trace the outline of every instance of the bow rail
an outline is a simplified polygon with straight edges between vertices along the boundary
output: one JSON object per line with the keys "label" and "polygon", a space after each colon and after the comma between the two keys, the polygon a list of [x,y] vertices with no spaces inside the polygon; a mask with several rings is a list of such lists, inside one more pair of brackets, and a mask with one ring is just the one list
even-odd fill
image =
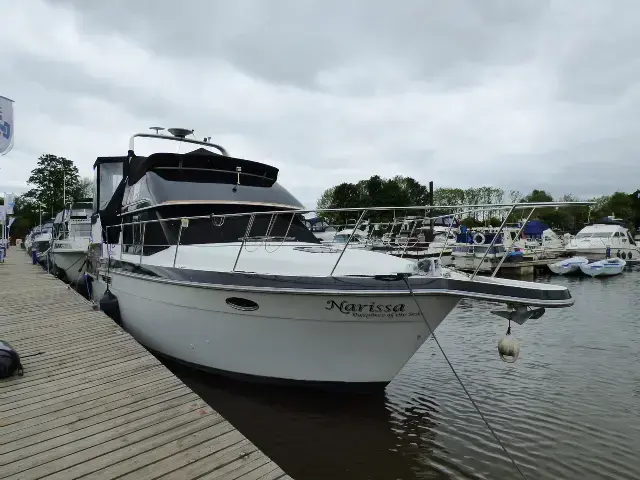
{"label": "bow rail", "polygon": [[[494,245],[505,227],[510,217],[516,212],[524,210],[528,213],[518,232],[520,234],[535,211],[542,208],[560,208],[590,206],[594,202],[546,202],[452,205],[392,207],[369,207],[313,209],[292,209],[235,213],[226,213],[144,220],[124,221],[130,213],[121,214],[122,223],[105,227],[105,229],[120,228],[119,243],[109,245],[107,251],[111,253],[116,245],[120,247],[120,259],[125,248],[132,247],[139,257],[139,264],[144,264],[144,257],[164,248],[175,248],[172,265],[175,267],[178,255],[185,229],[200,221],[209,221],[212,228],[224,228],[228,219],[247,219],[243,234],[228,241],[218,243],[240,243],[232,270],[236,271],[243,250],[253,251],[263,245],[267,251],[275,246],[277,250],[281,246],[294,247],[301,241],[292,233],[292,227],[297,218],[296,228],[302,227],[310,234],[305,224],[303,214],[314,213],[336,218],[350,214],[357,219],[345,243],[319,244],[328,252],[339,254],[328,275],[333,275],[347,249],[355,243],[356,233],[366,220],[368,226],[395,226],[384,217],[392,215],[395,220],[398,212],[423,212],[422,216],[411,219],[415,222],[411,230],[412,235],[416,229],[418,222],[422,222],[424,228],[429,226],[434,220],[460,218],[491,212],[502,217],[501,225],[484,255],[481,262]],[[164,244],[154,244],[145,242],[145,234],[150,224],[177,224],[176,242]],[[256,219],[270,217],[264,232],[255,232]],[[133,243],[124,243],[124,227],[132,227]],[[514,245],[512,244],[505,251],[500,261],[491,276],[495,275]],[[370,240],[372,229],[363,245],[358,239],[361,248],[370,248],[375,244]],[[409,246],[408,240],[402,249],[400,257],[404,256]],[[447,210],[451,213],[432,214],[427,212],[441,212]],[[449,222],[447,236],[451,231],[453,222]],[[479,268],[471,274],[471,279],[475,278]],[[284,217],[284,222],[277,223],[280,217]],[[440,257],[446,246],[446,242],[440,252]],[[281,231],[286,224],[286,230]]]}

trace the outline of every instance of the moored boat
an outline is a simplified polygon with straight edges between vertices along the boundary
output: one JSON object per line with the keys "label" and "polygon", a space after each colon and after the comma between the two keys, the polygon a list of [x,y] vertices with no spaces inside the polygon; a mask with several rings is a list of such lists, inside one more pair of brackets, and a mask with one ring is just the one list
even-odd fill
{"label": "moored boat", "polygon": [[586,264],[581,264],[579,267],[583,273],[592,277],[601,277],[617,275],[623,272],[626,265],[626,261],[619,258],[611,258]]}
{"label": "moored boat", "polygon": [[588,259],[584,257],[573,257],[571,258],[562,260],[557,262],[551,263],[547,265],[550,270],[555,274],[564,275],[569,274],[580,271],[581,265],[585,265],[589,263]]}
{"label": "moored boat", "polygon": [[[425,263],[343,245],[323,245],[306,227],[302,215],[308,212],[295,197],[277,183],[278,169],[262,163],[231,157],[221,146],[185,138],[193,132],[173,128],[172,135],[137,134],[132,137],[126,157],[99,157],[96,162],[96,194],[90,264],[93,297],[142,344],[161,354],[203,369],[251,379],[348,388],[379,388],[387,385],[463,297],[501,303],[521,321],[541,316],[545,308],[562,308],[574,304],[569,291],[565,286],[470,276]],[[139,137],[176,141],[201,147],[191,153],[159,153],[139,157],[134,151],[134,140]],[[356,231],[368,213],[391,208],[357,210]],[[512,208],[531,208],[526,203]]]}
{"label": "moored boat", "polygon": [[91,233],[91,215],[92,207],[91,202],[76,202],[56,216],[54,223],[54,239],[52,243],[50,252],[53,265],[61,277],[70,282],[74,282],[78,279],[88,252]]}

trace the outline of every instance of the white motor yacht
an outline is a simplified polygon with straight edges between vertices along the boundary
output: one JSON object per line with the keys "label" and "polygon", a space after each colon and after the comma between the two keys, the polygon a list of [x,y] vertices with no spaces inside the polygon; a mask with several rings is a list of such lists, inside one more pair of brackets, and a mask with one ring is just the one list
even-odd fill
{"label": "white motor yacht", "polygon": [[[92,298],[148,349],[198,368],[254,380],[357,389],[384,388],[463,298],[502,303],[520,323],[541,316],[546,308],[570,307],[574,301],[565,286],[494,278],[479,278],[369,250],[322,244],[304,225],[304,206],[277,182],[278,169],[269,165],[229,156],[221,146],[186,138],[191,130],[169,129],[173,136],[144,133],[132,136],[126,157],[99,157],[95,163],[96,193],[90,264]],[[135,138],[145,137],[183,145],[199,145],[197,150],[186,153],[156,153],[140,157],[134,151]]]}
{"label": "white motor yacht", "polygon": [[36,257],[39,264],[45,265],[48,260],[49,250],[51,245],[53,225],[53,221],[49,221],[39,226],[32,240],[31,249],[36,251]]}
{"label": "white motor yacht", "polygon": [[67,209],[57,215],[54,223],[57,227],[54,234],[56,238],[52,243],[51,252],[52,263],[61,277],[70,282],[76,281],[85,262],[90,242],[92,204],[88,202],[76,202]]}
{"label": "white motor yacht", "polygon": [[569,253],[586,257],[591,260],[601,260],[606,258],[609,251],[611,257],[616,257],[626,261],[626,263],[631,264],[640,262],[640,249],[624,224],[611,217],[608,217],[585,227],[567,244],[566,249]]}

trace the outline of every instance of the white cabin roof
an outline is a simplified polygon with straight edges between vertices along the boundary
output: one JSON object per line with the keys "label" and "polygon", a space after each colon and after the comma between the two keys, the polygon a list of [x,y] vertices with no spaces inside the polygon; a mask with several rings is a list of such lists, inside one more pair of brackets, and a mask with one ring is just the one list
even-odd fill
{"label": "white cabin roof", "polygon": [[627,229],[619,225],[611,224],[593,224],[595,225],[590,225],[583,228],[578,234],[585,233],[583,234],[596,233],[610,233],[612,234],[616,232],[621,232],[626,233]]}

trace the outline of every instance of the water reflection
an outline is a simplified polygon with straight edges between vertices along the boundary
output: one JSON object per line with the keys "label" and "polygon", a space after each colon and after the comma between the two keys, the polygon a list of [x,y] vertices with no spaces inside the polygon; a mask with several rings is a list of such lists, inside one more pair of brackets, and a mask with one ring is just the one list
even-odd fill
{"label": "water reflection", "polygon": [[427,403],[427,407],[410,406],[399,414],[385,396],[339,395],[297,388],[275,387],[245,383],[194,370],[175,363],[162,361],[191,388],[236,427],[265,453],[297,480],[330,479],[399,479],[406,480],[422,478],[444,479],[450,477],[423,463],[422,459],[430,456],[434,443],[433,416],[437,411],[437,404]]}
{"label": "water reflection", "polygon": [[[640,389],[640,320],[640,272],[636,269],[615,277],[600,279],[580,277],[538,277],[536,281],[568,285],[576,302],[571,309],[549,309],[541,319],[514,327],[514,333],[522,342],[521,358],[513,365],[499,361],[496,342],[506,331],[506,320],[491,315],[492,304],[464,301],[437,331],[439,340],[466,386],[527,476],[532,479],[585,478],[640,479]],[[360,480],[474,478],[515,478],[517,473],[467,399],[433,341],[429,339],[380,397],[338,395],[298,389],[247,384],[200,372],[175,364],[167,364],[178,376],[258,446],[296,480]]]}

